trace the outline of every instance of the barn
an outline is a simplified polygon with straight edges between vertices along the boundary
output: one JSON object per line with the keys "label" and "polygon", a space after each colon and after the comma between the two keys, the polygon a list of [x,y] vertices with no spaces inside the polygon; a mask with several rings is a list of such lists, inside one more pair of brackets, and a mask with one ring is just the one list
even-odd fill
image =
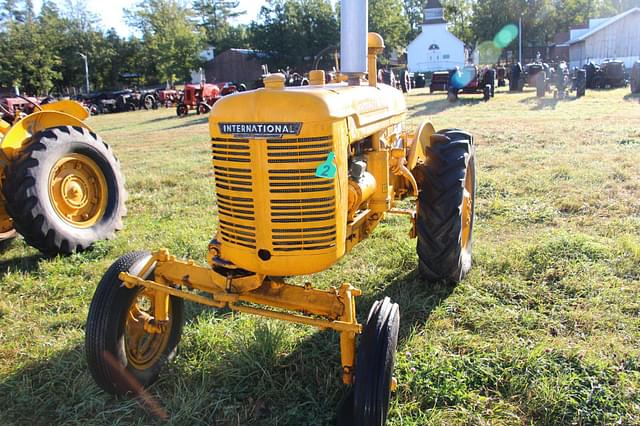
{"label": "barn", "polygon": [[462,67],[465,63],[465,48],[464,43],[448,31],[447,23],[444,17],[444,9],[439,0],[429,0],[424,11],[424,20],[421,33],[408,45],[407,53],[408,68],[410,72],[425,72],[447,70],[453,69],[457,66]]}
{"label": "barn", "polygon": [[233,48],[219,54],[205,65],[206,80],[210,82],[218,82],[229,81],[246,83],[247,87],[252,88],[256,80],[260,78],[263,73],[262,66],[265,55],[261,52],[244,49],[237,49]]}
{"label": "barn", "polygon": [[580,67],[589,61],[596,63],[600,63],[606,59],[622,60],[629,69],[634,62],[640,59],[640,8],[636,7],[614,17],[590,20],[588,28],[571,30],[571,36],[569,42],[570,67]]}

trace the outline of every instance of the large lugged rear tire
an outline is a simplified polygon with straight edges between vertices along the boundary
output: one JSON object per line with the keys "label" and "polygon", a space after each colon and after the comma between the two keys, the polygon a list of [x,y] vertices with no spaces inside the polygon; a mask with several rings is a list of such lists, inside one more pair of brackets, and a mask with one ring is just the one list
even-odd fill
{"label": "large lugged rear tire", "polygon": [[18,159],[9,166],[6,181],[3,189],[7,204],[7,211],[12,218],[16,230],[23,236],[27,243],[49,255],[66,254],[87,249],[96,241],[110,238],[123,227],[122,218],[126,213],[125,203],[126,194],[119,164],[108,145],[92,132],[81,127],[61,126],[47,129],[37,134]]}
{"label": "large lugged rear tire", "polygon": [[[121,257],[109,268],[98,285],[90,306],[86,325],[85,346],[88,367],[96,383],[108,393],[121,395],[131,391],[136,392],[138,387],[146,387],[153,383],[157,378],[163,365],[175,357],[184,322],[184,303],[182,298],[169,296],[169,321],[162,333],[149,333],[144,328],[144,315],[153,315],[154,310],[153,303],[145,299],[153,299],[153,295],[140,288],[128,289],[118,276],[120,272],[128,272],[137,276],[149,258],[149,252],[132,252]],[[142,278],[148,279],[153,273],[153,268]]]}
{"label": "large lugged rear tire", "polygon": [[455,128],[438,132],[431,136],[431,146],[426,149],[426,163],[419,166],[414,170],[419,187],[418,208],[416,220],[417,230],[417,252],[419,260],[419,272],[428,282],[445,281],[456,283],[462,280],[471,268],[472,236],[474,217],[475,193],[475,151],[472,135]]}

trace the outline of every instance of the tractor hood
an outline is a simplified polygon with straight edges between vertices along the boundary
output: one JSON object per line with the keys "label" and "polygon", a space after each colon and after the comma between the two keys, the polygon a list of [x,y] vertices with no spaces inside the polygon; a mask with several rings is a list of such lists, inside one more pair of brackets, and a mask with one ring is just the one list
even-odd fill
{"label": "tractor hood", "polygon": [[[221,130],[223,124],[235,125],[235,127],[226,127],[225,130],[247,130],[260,132],[261,128],[246,127],[249,123],[263,124],[289,124],[321,122],[331,122],[347,119],[355,126],[349,129],[352,136],[365,128],[374,129],[387,124],[392,118],[397,122],[399,116],[406,114],[406,105],[403,94],[395,88],[381,84],[374,88],[368,85],[350,86],[344,83],[319,86],[311,86],[280,88],[263,88],[252,91],[238,93],[223,97],[213,107],[210,117],[210,125],[211,135],[230,132]],[[289,132],[289,128],[285,128],[285,133]]]}

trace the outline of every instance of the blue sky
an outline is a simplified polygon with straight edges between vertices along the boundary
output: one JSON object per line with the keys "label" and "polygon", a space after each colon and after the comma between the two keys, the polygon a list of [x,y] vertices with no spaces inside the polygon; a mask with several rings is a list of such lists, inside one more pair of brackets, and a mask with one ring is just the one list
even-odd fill
{"label": "blue sky", "polygon": [[[89,10],[97,15],[101,19],[103,28],[115,28],[118,33],[122,36],[130,35],[131,31],[124,22],[123,17],[123,9],[132,7],[137,2],[129,0],[85,0]],[[257,18],[260,8],[265,2],[264,0],[240,0],[240,9],[245,10],[247,13],[236,20],[240,23],[247,23]],[[33,4],[38,11],[43,0],[35,0]],[[57,0],[58,4],[63,5],[65,0]]]}

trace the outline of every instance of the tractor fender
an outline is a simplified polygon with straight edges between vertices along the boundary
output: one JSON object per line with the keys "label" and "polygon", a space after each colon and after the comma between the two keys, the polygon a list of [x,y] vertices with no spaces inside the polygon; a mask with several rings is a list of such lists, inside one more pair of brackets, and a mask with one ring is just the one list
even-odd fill
{"label": "tractor fender", "polygon": [[[65,111],[75,114],[74,115],[58,110],[52,110],[43,108],[43,110],[35,112],[22,119],[17,122],[9,129],[0,143],[0,148],[9,161],[17,157],[33,135],[43,130],[48,128],[67,125],[81,127],[91,131],[93,130],[79,118],[78,111],[71,108]],[[50,104],[53,106],[60,103]]]}

